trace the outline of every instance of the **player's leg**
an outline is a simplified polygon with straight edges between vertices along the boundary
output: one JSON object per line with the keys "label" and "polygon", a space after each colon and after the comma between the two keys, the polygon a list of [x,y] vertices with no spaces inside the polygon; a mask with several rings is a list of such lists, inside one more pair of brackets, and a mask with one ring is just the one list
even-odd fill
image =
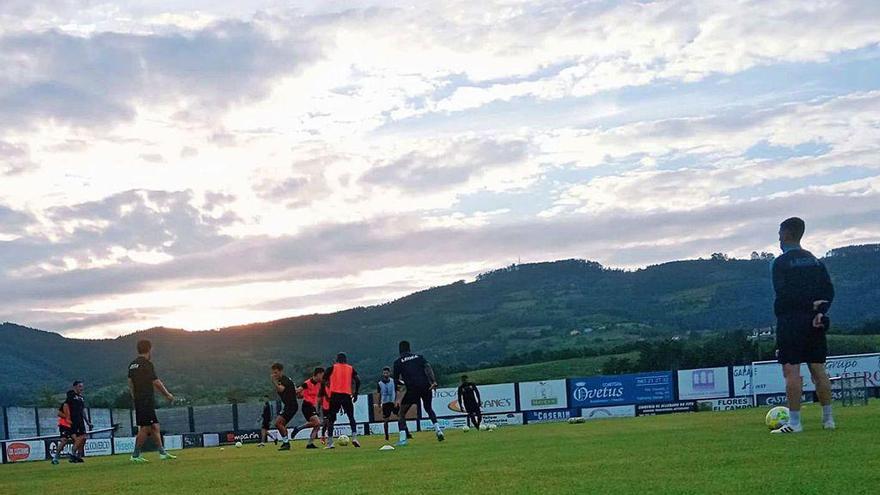
{"label": "player's leg", "polygon": [[831,383],[824,363],[809,363],[809,369],[811,374],[811,378],[816,388],[816,393],[823,410],[822,421],[824,429],[835,429],[835,424],[832,413],[832,398]]}
{"label": "player's leg", "polygon": [[409,391],[407,392],[402,399],[398,414],[399,440],[397,444],[399,446],[406,446],[409,438],[406,421],[407,416],[410,408],[414,405],[414,401]]}
{"label": "player's leg", "polygon": [[290,450],[288,431],[287,424],[293,415],[288,416],[289,412],[285,405],[285,410],[275,418],[275,425],[278,430],[281,437],[282,443],[281,447],[279,447],[279,450]]}
{"label": "player's leg", "polygon": [[134,449],[131,455],[132,461],[139,462],[146,462],[146,460],[140,455],[147,438],[150,434],[151,429],[149,425],[144,425],[138,424],[138,432],[136,436]]}
{"label": "player's leg", "polygon": [[802,426],[800,421],[801,403],[801,398],[803,387],[803,383],[800,371],[800,364],[783,363],[783,372],[786,385],[786,393],[790,415],[790,419],[789,423],[773,431],[773,433],[796,433],[802,431]]}
{"label": "player's leg", "polygon": [[445,441],[445,436],[441,426],[438,421],[432,405],[433,397],[433,392],[430,390],[426,390],[421,392],[421,400],[426,413],[427,413],[434,427],[438,441]]}
{"label": "player's leg", "polygon": [[347,394],[343,394],[333,393],[330,398],[330,408],[327,421],[327,435],[328,439],[326,448],[330,449],[334,448],[334,430],[337,417],[342,405],[342,397]]}
{"label": "player's leg", "polygon": [[172,460],[177,458],[177,456],[166,451],[161,433],[160,424],[157,422],[151,426],[151,435],[157,447],[161,460]]}
{"label": "player's leg", "polygon": [[342,402],[342,407],[349,420],[349,424],[351,432],[352,445],[357,448],[361,446],[357,439],[357,427],[354,409],[353,399],[350,395],[346,394]]}
{"label": "player's leg", "polygon": [[73,438],[74,440],[70,460],[71,463],[81,463],[85,461],[82,458],[84,452],[84,445],[86,440],[86,436],[79,428]]}

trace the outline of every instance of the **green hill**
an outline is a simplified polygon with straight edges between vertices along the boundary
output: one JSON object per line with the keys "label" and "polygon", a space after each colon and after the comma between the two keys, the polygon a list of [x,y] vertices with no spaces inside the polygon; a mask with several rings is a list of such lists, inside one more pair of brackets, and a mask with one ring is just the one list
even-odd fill
{"label": "green hill", "polygon": [[[367,377],[396,358],[396,341],[407,338],[442,370],[476,369],[506,364],[520,364],[519,356],[542,356],[571,349],[590,349],[592,355],[633,351],[635,342],[677,335],[700,335],[726,330],[771,326],[772,322],[769,259],[729,260],[719,255],[709,259],[678,261],[631,271],[609,269],[590,261],[574,260],[518,265],[486,273],[469,283],[463,281],[422,291],[386,304],[323,315],[305,316],[212,331],[196,332],[159,328],[106,340],[77,340],[8,323],[0,326],[0,372],[4,379],[0,389],[0,403],[32,402],[42,391],[58,393],[73,379],[87,380],[93,393],[97,387],[111,399],[117,396],[124,402],[125,372],[139,338],[154,340],[157,369],[180,396],[204,402],[223,401],[264,391],[268,364],[277,360],[288,364],[296,373],[316,364],[328,362],[339,351],[346,350]],[[834,250],[825,260],[838,289],[833,314],[838,329],[880,319],[880,246],[859,246]]]}
{"label": "green hill", "polygon": [[467,371],[457,374],[450,374],[444,381],[444,386],[453,386],[459,383],[459,374],[467,374],[471,380],[478,384],[508,383],[513,382],[538,381],[548,379],[559,379],[578,376],[587,376],[601,374],[603,366],[610,358],[626,359],[634,363],[638,358],[638,352],[633,352],[592,357],[573,358],[520,365],[503,366]]}

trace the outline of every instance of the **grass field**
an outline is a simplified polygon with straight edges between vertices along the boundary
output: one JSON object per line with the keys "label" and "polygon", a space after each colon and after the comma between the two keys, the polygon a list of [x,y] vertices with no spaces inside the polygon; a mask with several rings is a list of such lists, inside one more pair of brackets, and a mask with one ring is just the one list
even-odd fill
{"label": "grass field", "polygon": [[763,425],[763,409],[603,420],[574,425],[563,423],[500,428],[493,432],[448,432],[448,441],[438,444],[430,432],[418,433],[410,446],[391,452],[379,452],[380,438],[367,437],[361,450],[350,447],[327,451],[305,451],[299,441],[292,452],[276,452],[273,447],[215,448],[178,451],[179,460],[160,462],[155,453],[149,454],[150,465],[131,465],[125,456],[89,458],[85,464],[52,466],[47,462],[0,466],[0,492],[7,494],[53,494],[73,489],[76,494],[213,493],[220,495],[254,493],[337,493],[356,494],[481,493],[504,494],[565,493],[780,493],[814,494],[837,493],[877,493],[880,465],[877,460],[880,429],[880,402],[875,400],[869,407],[836,408],[839,430],[830,432],[819,429],[820,408],[814,405],[804,406],[805,434],[771,437]]}
{"label": "grass field", "polygon": [[[638,352],[622,353],[593,357],[575,358],[522,365],[517,365],[482,369],[465,372],[471,380],[479,384],[505,383],[544,380],[594,375],[600,374],[601,367],[610,357],[625,358],[634,361],[638,359]],[[446,386],[458,385],[460,373],[457,373],[444,379]]]}

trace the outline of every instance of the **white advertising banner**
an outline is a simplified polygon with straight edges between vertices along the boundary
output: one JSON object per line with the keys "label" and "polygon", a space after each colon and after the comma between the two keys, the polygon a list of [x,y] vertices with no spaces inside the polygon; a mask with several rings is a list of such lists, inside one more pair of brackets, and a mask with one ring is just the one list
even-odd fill
{"label": "white advertising banner", "polygon": [[564,409],[568,407],[566,381],[564,380],[554,380],[519,383],[520,406],[522,411],[542,410],[553,409]]}
{"label": "white advertising banner", "polygon": [[590,408],[585,408],[581,410],[581,417],[582,417],[588,420],[612,418],[635,417],[636,412],[635,405],[621,405],[617,406],[610,406]]}
{"label": "white advertising banner", "polygon": [[678,370],[679,400],[688,400],[710,398],[730,397],[730,390],[728,380],[728,367],[717,367],[715,368],[709,368],[685,370]]}
{"label": "white advertising banner", "polygon": [[[505,426],[523,425],[523,413],[509,413],[507,414],[499,414],[483,415],[482,419],[484,424],[488,425]],[[457,429],[466,425],[467,417],[458,417],[456,418],[439,418],[438,422],[443,429]],[[433,431],[434,427],[430,420],[420,420],[421,431]]]}
{"label": "white advertising banner", "polygon": [[113,440],[115,454],[128,454],[133,453],[135,445],[135,437],[115,437]]}
{"label": "white advertising banner", "polygon": [[[478,385],[481,399],[481,407],[483,414],[512,412],[516,410],[516,397],[514,384]],[[450,416],[463,415],[462,407],[458,403],[457,388],[442,388],[433,391],[433,406],[437,416]]]}
{"label": "white advertising banner", "polygon": [[731,367],[731,372],[733,376],[733,395],[737,397],[749,396],[753,396],[752,383],[752,365],[743,365],[741,366],[735,366]]}
{"label": "white advertising banner", "polygon": [[[384,423],[371,423],[369,426],[371,435],[384,435]],[[389,429],[389,434],[395,434],[399,433],[399,430],[397,421],[393,421],[388,423]],[[418,426],[416,421],[407,421],[407,426],[410,432],[416,432]],[[444,428],[446,427],[441,420],[441,424]],[[445,419],[442,421],[446,421]]]}
{"label": "white advertising banner", "polygon": [[754,407],[754,402],[753,397],[750,396],[746,397],[741,397],[717,399],[702,401],[698,401],[698,410],[703,411],[724,411],[749,408]]}
{"label": "white advertising banner", "polygon": [[86,457],[99,456],[107,456],[113,454],[113,450],[112,439],[108,438],[93,438],[91,439],[87,439],[84,445],[84,453]]}
{"label": "white advertising banner", "polygon": [[183,449],[183,439],[182,435],[164,435],[163,438],[163,445],[166,450],[178,450]]}
{"label": "white advertising banner", "polygon": [[[880,387],[880,354],[863,354],[861,355],[835,356],[827,358],[826,366],[829,376],[834,377],[840,376],[844,377],[859,376],[865,376],[867,387]],[[752,371],[753,394],[757,395],[785,393],[785,384],[782,372],[782,366],[776,362],[753,362]],[[804,379],[804,391],[811,392],[816,389],[812,382],[807,364],[801,364],[801,374]]]}
{"label": "white advertising banner", "polygon": [[17,441],[5,443],[4,447],[6,454],[6,458],[8,462],[20,462],[46,460],[46,443],[42,440],[34,441]]}
{"label": "white advertising banner", "polygon": [[[220,438],[219,434],[215,433],[207,433],[203,435],[203,443],[204,447],[216,447],[220,445]],[[277,434],[277,430],[276,431]]]}

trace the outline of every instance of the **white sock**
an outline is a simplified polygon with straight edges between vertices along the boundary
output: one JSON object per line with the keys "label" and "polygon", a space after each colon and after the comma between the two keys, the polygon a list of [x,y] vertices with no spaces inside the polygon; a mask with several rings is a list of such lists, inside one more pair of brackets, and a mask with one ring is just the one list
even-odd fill
{"label": "white sock", "polygon": [[442,435],[443,433],[442,427],[441,427],[439,423],[434,423],[434,425],[435,431],[437,435]]}
{"label": "white sock", "polygon": [[401,430],[399,433],[399,438],[401,442],[405,442],[407,439],[406,431],[405,430]]}
{"label": "white sock", "polygon": [[796,411],[792,410],[791,412],[790,410],[790,416],[791,418],[790,425],[794,427],[800,425],[801,423],[801,419],[800,417],[801,411]]}
{"label": "white sock", "polygon": [[823,423],[831,421],[833,421],[832,411],[832,407],[829,403],[829,405],[824,405],[823,408]]}

